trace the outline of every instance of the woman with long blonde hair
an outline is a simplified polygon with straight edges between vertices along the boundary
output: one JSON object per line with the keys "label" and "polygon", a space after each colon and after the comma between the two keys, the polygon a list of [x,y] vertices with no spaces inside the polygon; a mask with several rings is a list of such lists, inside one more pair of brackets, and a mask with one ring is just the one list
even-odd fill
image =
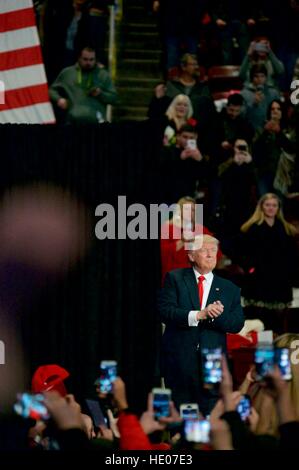
{"label": "woman with long blonde hair", "polygon": [[167,124],[165,129],[164,134],[163,144],[167,146],[171,145],[175,145],[176,141],[176,132],[182,128],[182,126],[186,125],[193,114],[193,109],[191,101],[188,96],[183,94],[178,94],[172,101],[167,109],[165,113],[167,120]]}
{"label": "woman with long blonde hair", "polygon": [[266,329],[271,329],[278,333],[285,331],[287,316],[287,312],[292,300],[292,283],[297,265],[296,261],[297,253],[295,238],[297,232],[295,227],[285,220],[281,206],[281,202],[277,195],[272,193],[267,193],[261,197],[252,216],[242,225],[241,230],[243,234],[242,253],[240,261],[248,274],[243,289],[244,302],[247,307],[245,311],[247,318],[259,318],[264,322]]}
{"label": "woman with long blonde hair", "polygon": [[259,200],[255,210],[253,214],[241,227],[241,231],[245,233],[248,231],[253,224],[261,225],[266,219],[267,221],[267,216],[263,208],[264,207],[264,203],[270,199],[276,200],[278,204],[278,209],[275,215],[277,219],[281,221],[288,236],[289,235],[296,235],[297,231],[295,227],[291,224],[286,221],[283,214],[279,197],[273,193],[265,193]]}

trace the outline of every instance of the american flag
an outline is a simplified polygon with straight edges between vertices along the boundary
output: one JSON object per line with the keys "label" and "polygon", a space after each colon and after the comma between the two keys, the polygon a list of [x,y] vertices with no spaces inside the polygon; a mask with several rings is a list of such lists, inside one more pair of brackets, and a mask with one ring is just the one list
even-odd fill
{"label": "american flag", "polygon": [[36,24],[32,0],[0,0],[0,123],[20,123],[37,124],[54,123],[55,119],[48,93],[48,87]]}

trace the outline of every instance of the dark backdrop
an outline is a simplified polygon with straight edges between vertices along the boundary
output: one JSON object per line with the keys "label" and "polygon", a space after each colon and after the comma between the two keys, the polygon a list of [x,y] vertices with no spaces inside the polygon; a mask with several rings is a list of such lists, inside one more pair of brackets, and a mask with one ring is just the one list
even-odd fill
{"label": "dark backdrop", "polygon": [[158,348],[160,337],[160,327],[155,308],[156,293],[160,283],[159,244],[158,240],[96,240],[94,228],[99,218],[95,216],[95,207],[102,202],[117,203],[117,195],[126,195],[128,203],[137,202],[148,204],[155,201],[156,185],[156,166],[159,144],[161,137],[158,128],[147,122],[146,123],[104,124],[98,127],[71,127],[6,125],[0,127],[1,147],[1,193],[15,185],[23,186],[36,181],[41,181],[68,188],[87,205],[91,215],[92,226],[81,226],[87,238],[92,237],[91,247],[86,257],[61,280],[49,283],[40,293],[33,306],[23,312],[22,319],[26,352],[29,359],[31,372],[39,365],[45,363],[58,363],[70,370],[69,388],[80,398],[91,396],[94,391],[93,383],[98,374],[98,367],[101,359],[115,359],[119,361],[120,373],[126,382],[132,406],[142,407],[148,390],[156,381]]}

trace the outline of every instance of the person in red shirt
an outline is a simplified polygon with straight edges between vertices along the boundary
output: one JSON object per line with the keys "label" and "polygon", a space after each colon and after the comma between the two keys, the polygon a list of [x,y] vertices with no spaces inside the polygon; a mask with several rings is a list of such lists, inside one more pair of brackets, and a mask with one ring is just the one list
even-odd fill
{"label": "person in red shirt", "polygon": [[[180,199],[177,203],[180,210],[174,214],[172,219],[163,223],[161,229],[160,249],[161,255],[161,260],[162,282],[163,282],[166,273],[174,269],[190,267],[190,263],[188,258],[187,251],[184,249],[183,228],[187,222],[183,220],[184,213],[183,208],[184,204],[191,204],[191,224],[190,228],[195,234],[199,234],[202,232],[204,234],[213,235],[206,227],[200,224],[195,224],[195,206],[196,202],[192,197],[187,196]],[[217,257],[218,262],[223,255],[220,249],[218,249]]]}

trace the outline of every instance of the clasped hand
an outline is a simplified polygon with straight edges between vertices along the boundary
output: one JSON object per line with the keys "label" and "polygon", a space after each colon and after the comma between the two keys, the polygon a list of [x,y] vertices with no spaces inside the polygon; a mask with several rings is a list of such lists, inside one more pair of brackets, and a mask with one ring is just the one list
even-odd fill
{"label": "clasped hand", "polygon": [[210,319],[208,318],[214,319],[221,315],[224,311],[224,307],[221,301],[216,301],[207,306],[202,310],[198,312],[197,316],[197,320],[201,320]]}

